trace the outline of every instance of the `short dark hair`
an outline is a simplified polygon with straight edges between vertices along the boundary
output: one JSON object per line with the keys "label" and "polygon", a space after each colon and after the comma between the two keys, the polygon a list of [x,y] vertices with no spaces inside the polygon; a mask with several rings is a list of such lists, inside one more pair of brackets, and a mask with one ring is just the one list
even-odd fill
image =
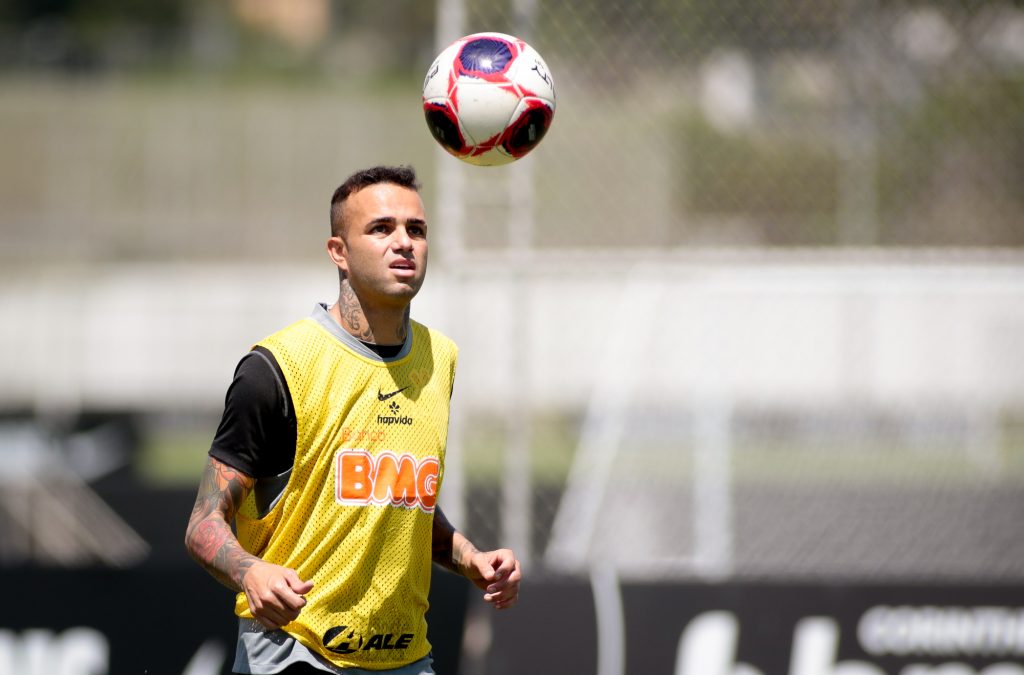
{"label": "short dark hair", "polygon": [[331,200],[330,222],[332,236],[337,236],[341,234],[341,214],[343,203],[353,194],[369,186],[382,183],[390,183],[419,192],[419,186],[414,168],[407,166],[378,166],[358,171],[350,176],[335,190]]}

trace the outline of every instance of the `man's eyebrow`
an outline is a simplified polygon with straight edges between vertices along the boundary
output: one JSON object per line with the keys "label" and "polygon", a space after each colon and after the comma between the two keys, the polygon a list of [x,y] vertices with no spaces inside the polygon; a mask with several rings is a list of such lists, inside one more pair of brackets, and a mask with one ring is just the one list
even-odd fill
{"label": "man's eyebrow", "polygon": [[[367,223],[368,226],[372,226],[380,224],[391,225],[395,225],[399,222],[395,217],[389,216],[382,216],[372,220]],[[404,221],[406,225],[418,225],[422,226],[426,225],[426,220],[419,218],[408,218]]]}

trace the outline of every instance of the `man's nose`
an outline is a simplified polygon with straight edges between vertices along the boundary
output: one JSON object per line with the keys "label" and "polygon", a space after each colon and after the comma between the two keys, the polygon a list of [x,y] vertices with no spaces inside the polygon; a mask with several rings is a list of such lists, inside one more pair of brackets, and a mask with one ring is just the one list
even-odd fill
{"label": "man's nose", "polygon": [[398,227],[395,231],[392,243],[395,250],[410,250],[412,247],[412,240],[407,231],[404,227]]}

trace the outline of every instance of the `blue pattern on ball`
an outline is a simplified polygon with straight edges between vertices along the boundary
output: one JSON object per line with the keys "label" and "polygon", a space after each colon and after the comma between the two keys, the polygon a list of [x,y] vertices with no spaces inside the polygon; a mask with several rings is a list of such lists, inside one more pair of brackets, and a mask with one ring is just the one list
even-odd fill
{"label": "blue pattern on ball", "polygon": [[489,74],[495,74],[503,72],[508,68],[513,58],[513,54],[509,45],[501,40],[490,38],[479,38],[468,42],[464,45],[459,56],[460,64],[465,71]]}

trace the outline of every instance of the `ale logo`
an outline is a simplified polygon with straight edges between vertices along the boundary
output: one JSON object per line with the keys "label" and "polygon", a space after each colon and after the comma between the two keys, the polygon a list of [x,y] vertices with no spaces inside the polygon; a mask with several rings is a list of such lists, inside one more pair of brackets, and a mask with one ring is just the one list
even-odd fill
{"label": "ale logo", "polygon": [[441,464],[437,458],[429,457],[419,460],[407,453],[397,455],[388,451],[375,456],[363,450],[345,450],[337,452],[335,474],[336,479],[335,492],[336,501],[341,504],[355,506],[376,505],[389,505],[408,508],[418,508],[427,513],[433,513],[437,500],[437,483]]}
{"label": "ale logo", "polygon": [[399,635],[389,634],[375,634],[366,642],[345,624],[328,629],[323,636],[322,641],[327,650],[339,654],[351,654],[357,651],[390,650],[406,650],[416,635],[405,633]]}

